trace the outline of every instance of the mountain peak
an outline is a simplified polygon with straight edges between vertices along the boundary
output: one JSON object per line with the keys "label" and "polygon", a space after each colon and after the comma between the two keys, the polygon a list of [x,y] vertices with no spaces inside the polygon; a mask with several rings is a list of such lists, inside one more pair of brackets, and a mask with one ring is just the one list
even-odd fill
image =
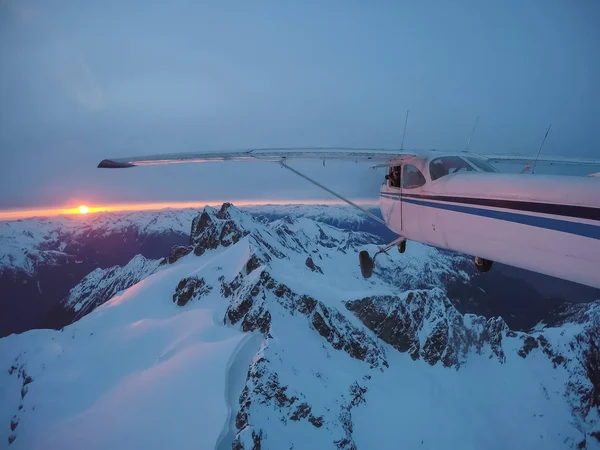
{"label": "mountain peak", "polygon": [[226,247],[234,244],[247,235],[260,224],[254,220],[250,214],[241,211],[230,203],[224,203],[218,211],[214,207],[206,206],[201,214],[196,217],[193,221],[190,236],[190,243],[194,248],[194,253],[198,256],[202,255],[207,249],[215,249],[221,246]]}

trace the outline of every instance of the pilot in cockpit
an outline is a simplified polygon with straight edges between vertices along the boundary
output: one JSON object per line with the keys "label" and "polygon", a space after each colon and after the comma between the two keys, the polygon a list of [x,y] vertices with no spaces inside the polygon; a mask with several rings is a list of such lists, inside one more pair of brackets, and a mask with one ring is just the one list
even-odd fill
{"label": "pilot in cockpit", "polygon": [[384,177],[390,181],[390,187],[395,187],[399,188],[400,186],[400,166],[395,166],[391,168],[390,173]]}

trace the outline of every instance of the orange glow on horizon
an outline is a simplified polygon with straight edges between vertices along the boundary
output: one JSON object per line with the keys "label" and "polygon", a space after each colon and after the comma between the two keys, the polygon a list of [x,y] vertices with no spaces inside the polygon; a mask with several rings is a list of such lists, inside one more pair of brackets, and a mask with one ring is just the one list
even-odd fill
{"label": "orange glow on horizon", "polygon": [[[71,208],[60,207],[37,209],[5,210],[0,210],[0,221],[7,221],[31,218],[51,217],[64,215],[69,216],[90,216],[94,213],[109,212],[119,212],[154,211],[166,209],[179,209],[194,208],[201,209],[207,206],[219,207],[226,201],[195,201],[193,202],[172,202],[119,204],[99,206],[87,206],[83,205]],[[256,206],[263,205],[294,205],[298,204],[313,205],[345,205],[345,203],[335,200],[240,200],[229,202],[238,207]],[[354,202],[360,205],[376,205],[379,203],[374,199],[366,200],[354,200]]]}

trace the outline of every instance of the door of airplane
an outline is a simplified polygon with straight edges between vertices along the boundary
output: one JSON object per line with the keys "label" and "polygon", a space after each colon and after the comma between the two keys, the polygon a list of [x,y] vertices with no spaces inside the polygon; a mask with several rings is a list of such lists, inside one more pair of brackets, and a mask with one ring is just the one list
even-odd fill
{"label": "door of airplane", "polygon": [[402,213],[401,190],[402,182],[401,184],[403,165],[396,165],[389,168],[388,179],[388,186],[392,195],[393,201],[390,202],[388,220],[394,223],[396,230],[399,225],[401,231],[402,229]]}
{"label": "door of airplane", "polygon": [[420,235],[420,218],[423,213],[423,208],[414,202],[414,194],[419,194],[426,182],[426,180],[421,171],[415,166],[411,164],[403,164],[402,170],[400,194],[401,204],[401,217],[402,229],[406,234],[407,237]]}

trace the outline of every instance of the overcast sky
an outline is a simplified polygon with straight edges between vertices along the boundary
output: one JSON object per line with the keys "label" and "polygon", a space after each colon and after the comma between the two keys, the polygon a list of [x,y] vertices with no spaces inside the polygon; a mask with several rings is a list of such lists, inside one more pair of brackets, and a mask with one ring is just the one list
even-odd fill
{"label": "overcast sky", "polygon": [[[600,157],[600,4],[597,0],[470,1],[289,1],[219,2],[182,1],[0,0],[0,208],[64,205],[69,202],[94,203],[209,199],[332,198],[298,178],[269,163],[170,166],[111,171],[95,169],[102,158],[161,152],[277,146],[338,146],[399,147],[407,108],[411,110],[405,142],[407,148],[464,149],[477,116],[481,116],[470,149],[477,152],[535,153],[550,122],[553,128],[544,148],[544,154]],[[323,168],[317,164],[306,169],[350,197],[375,198],[381,175],[363,166],[333,165]]]}

